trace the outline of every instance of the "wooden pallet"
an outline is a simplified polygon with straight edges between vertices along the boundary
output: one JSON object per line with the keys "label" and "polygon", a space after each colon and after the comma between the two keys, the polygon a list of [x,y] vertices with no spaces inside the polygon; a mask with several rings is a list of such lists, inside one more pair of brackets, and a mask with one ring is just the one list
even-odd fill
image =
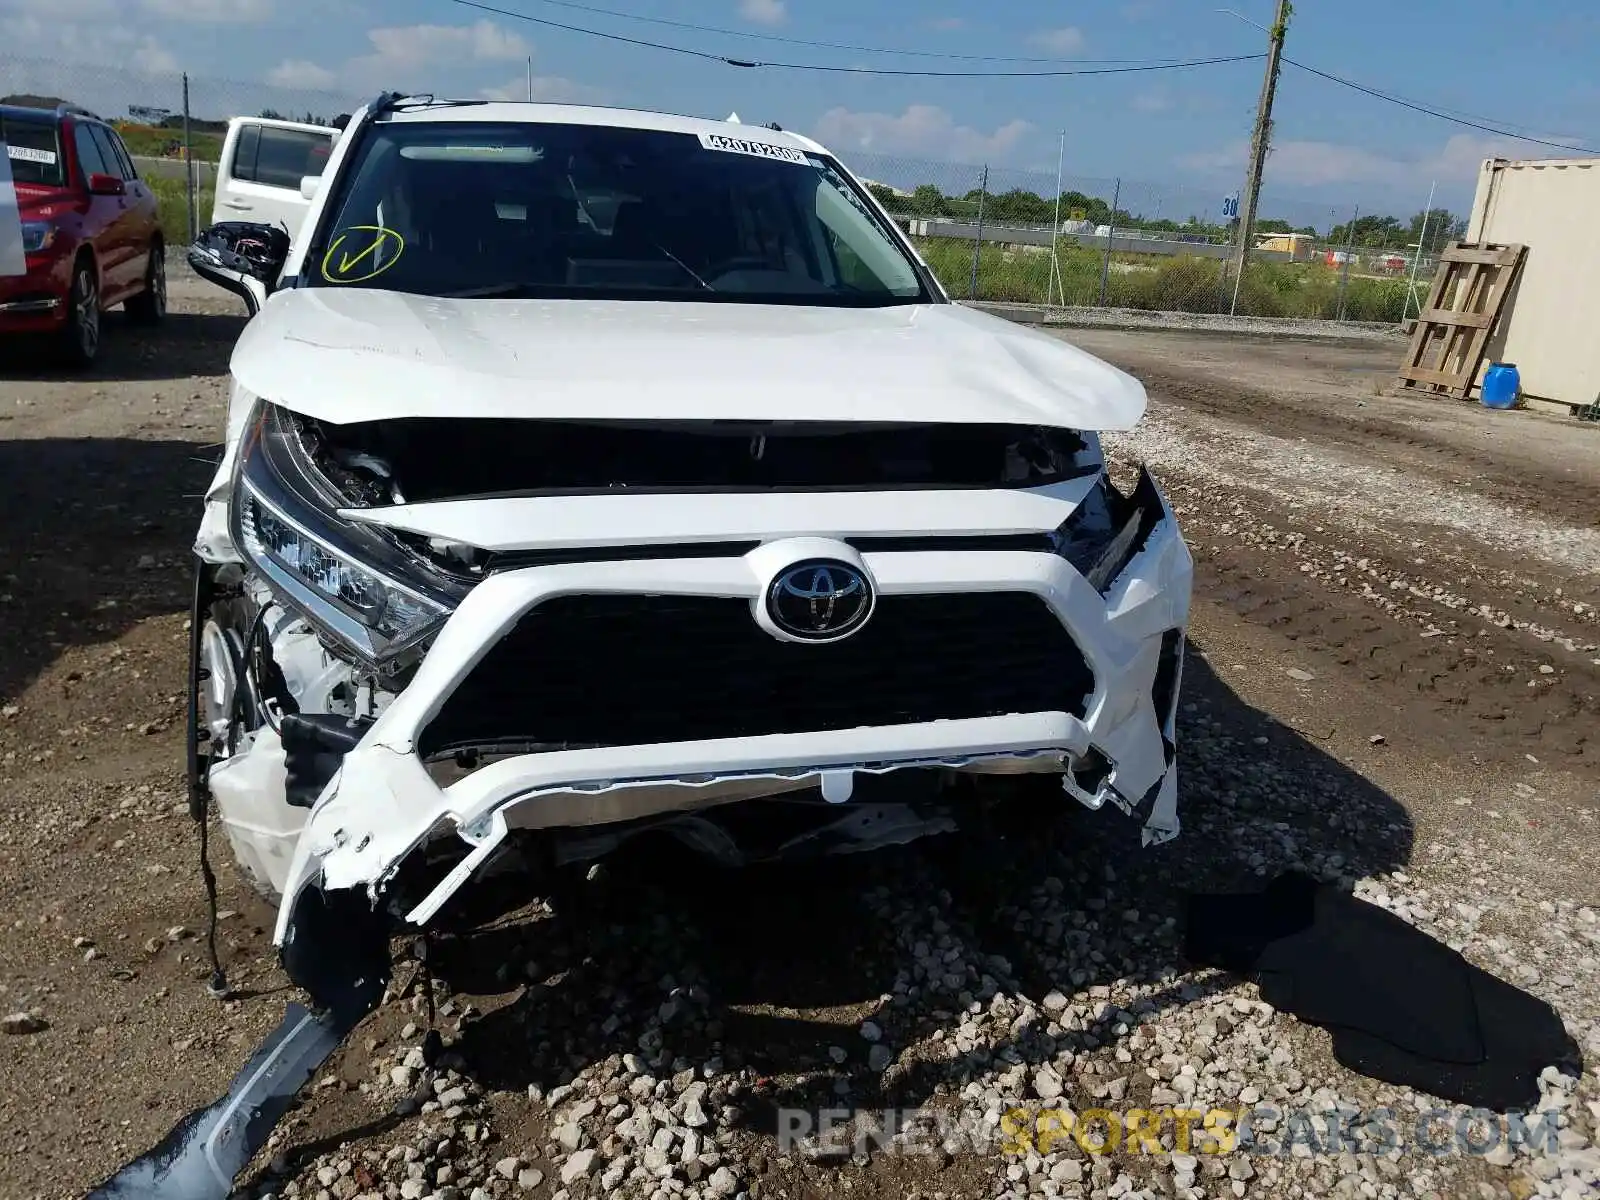
{"label": "wooden pallet", "polygon": [[1452,242],[1442,254],[1428,300],[1416,323],[1405,360],[1398,373],[1397,387],[1469,400],[1491,334],[1527,251],[1525,245]]}

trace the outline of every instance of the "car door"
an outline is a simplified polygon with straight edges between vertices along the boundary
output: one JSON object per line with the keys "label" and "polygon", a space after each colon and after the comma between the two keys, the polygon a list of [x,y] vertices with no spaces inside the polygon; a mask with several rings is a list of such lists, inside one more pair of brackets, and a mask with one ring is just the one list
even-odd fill
{"label": "car door", "polygon": [[212,223],[231,220],[281,224],[294,236],[311,205],[300,192],[303,177],[321,175],[339,132],[328,127],[264,119],[237,119],[231,122],[219,164]]}
{"label": "car door", "polygon": [[133,223],[128,212],[128,196],[98,195],[89,190],[90,179],[97,174],[121,179],[121,168],[115,161],[107,162],[101,143],[95,136],[93,124],[80,121],[73,124],[73,146],[88,204],[84,233],[92,246],[100,269],[101,302],[103,306],[113,305],[130,287],[130,273],[139,267],[130,261],[137,253],[132,236]]}
{"label": "car door", "polygon": [[119,135],[110,126],[94,126],[93,131],[106,161],[124,181],[126,203],[119,218],[127,224],[126,234],[128,241],[130,270],[128,287],[142,287],[147,277],[148,257],[159,230],[159,207],[154,193],[140,177]]}

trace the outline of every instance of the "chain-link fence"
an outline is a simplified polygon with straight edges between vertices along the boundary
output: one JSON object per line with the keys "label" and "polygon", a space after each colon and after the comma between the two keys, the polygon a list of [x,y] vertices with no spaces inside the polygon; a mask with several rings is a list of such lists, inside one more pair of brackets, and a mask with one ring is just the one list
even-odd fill
{"label": "chain-link fence", "polygon": [[1233,270],[1239,223],[1223,219],[1223,197],[1181,187],[1128,180],[1063,176],[1046,173],[857,153],[844,156],[915,243],[949,292],[958,298],[1060,307],[1108,307],[1309,319],[1396,322],[1417,311],[1443,243],[1460,232],[1447,213],[1424,224],[1420,212],[1409,226],[1395,218],[1362,218],[1358,206],[1263,202],[1249,263],[1242,277]]}
{"label": "chain-link fence", "polygon": [[[1439,248],[1460,230],[1449,213],[1432,214],[1425,233],[1420,213],[1408,224],[1395,217],[1364,215],[1355,206],[1262,202],[1249,268],[1240,279],[1233,270],[1237,222],[1224,220],[1222,196],[1193,189],[1121,179],[1062,177],[1007,168],[841,152],[910,236],[950,293],[958,298],[1062,307],[1089,306],[1303,318],[1399,321],[1420,309]],[[230,117],[269,116],[326,124],[367,99],[350,93],[0,54],[0,100],[78,104],[114,123],[160,201],[169,245],[185,244],[211,217],[216,164]]]}
{"label": "chain-link fence", "polygon": [[0,101],[50,106],[65,102],[82,107],[112,123],[118,130],[142,177],[158,197],[167,244],[185,245],[211,218],[216,167],[229,118],[237,116],[266,116],[324,124],[360,105],[365,98],[334,90],[295,88],[176,72],[149,72],[120,67],[0,54]]}

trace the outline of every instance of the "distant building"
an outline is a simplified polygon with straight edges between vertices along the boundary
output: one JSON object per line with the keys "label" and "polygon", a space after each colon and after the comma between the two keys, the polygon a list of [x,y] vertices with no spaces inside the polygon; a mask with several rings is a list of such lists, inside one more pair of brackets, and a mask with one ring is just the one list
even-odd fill
{"label": "distant building", "polygon": [[1289,253],[1291,261],[1307,261],[1313,256],[1313,235],[1302,233],[1274,233],[1258,235],[1255,250]]}
{"label": "distant building", "polygon": [[912,198],[912,192],[866,178],[862,178],[861,183],[870,188],[881,188],[900,198]]}

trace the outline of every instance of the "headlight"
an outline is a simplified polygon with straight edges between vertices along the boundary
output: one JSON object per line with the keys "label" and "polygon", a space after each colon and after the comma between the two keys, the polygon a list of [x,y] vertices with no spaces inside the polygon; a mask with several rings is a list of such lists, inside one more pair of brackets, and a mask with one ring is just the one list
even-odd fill
{"label": "headlight", "polygon": [[263,402],[245,435],[232,511],[233,536],[238,547],[273,584],[283,600],[366,663],[378,670],[431,634],[447,618],[469,587],[436,571],[384,533],[338,516],[340,498],[309,458],[290,414]]}
{"label": "headlight", "polygon": [[1139,482],[1131,497],[1122,496],[1103,471],[1084,500],[1051,536],[1055,552],[1067,560],[1099,592],[1103,595],[1142,546],[1165,512],[1159,493],[1148,471],[1141,467]]}
{"label": "headlight", "polygon": [[21,224],[23,251],[28,254],[40,253],[48,249],[56,240],[59,232],[57,227],[51,222],[29,221]]}

